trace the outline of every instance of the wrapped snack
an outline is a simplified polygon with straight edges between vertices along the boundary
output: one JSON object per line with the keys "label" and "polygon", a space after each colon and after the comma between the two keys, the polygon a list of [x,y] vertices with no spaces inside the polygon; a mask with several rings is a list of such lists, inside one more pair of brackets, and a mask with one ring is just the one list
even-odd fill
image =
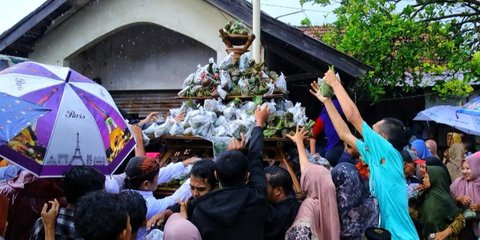
{"label": "wrapped snack", "polygon": [[[257,104],[251,101],[249,101],[242,103],[242,106],[240,108],[241,112],[245,112],[246,114],[250,115],[254,114],[254,112],[257,106]],[[262,101],[261,99],[259,105],[261,105]]]}
{"label": "wrapped snack", "polygon": [[236,119],[236,112],[239,110],[235,107],[228,107],[223,111],[223,115],[227,120]]}
{"label": "wrapped snack", "polygon": [[302,126],[306,124],[307,118],[305,115],[305,108],[301,107],[301,103],[296,103],[294,107],[292,108],[287,109],[287,111],[293,114],[293,118],[296,124],[300,126]]}
{"label": "wrapped snack", "polygon": [[274,84],[270,82],[268,83],[266,83],[266,88],[267,92],[264,95],[264,96],[271,95],[274,93],[275,88],[275,84]]}
{"label": "wrapped snack", "polygon": [[234,62],[233,58],[234,54],[232,51],[231,53],[226,56],[219,65],[219,69],[225,70],[231,68],[233,66]]}
{"label": "wrapped snack", "polygon": [[214,158],[215,158],[222,153],[227,150],[228,144],[230,143],[231,139],[231,137],[212,137],[211,140],[212,141]]}
{"label": "wrapped snack", "polygon": [[184,88],[193,84],[194,84],[195,75],[196,75],[195,73],[191,73],[184,81],[182,87]]}
{"label": "wrapped snack", "polygon": [[271,113],[276,111],[277,110],[276,108],[276,104],[274,100],[275,99],[271,99],[271,101],[270,102],[266,102],[264,103],[268,106],[267,107]]}
{"label": "wrapped snack", "polygon": [[251,58],[251,53],[249,52],[245,52],[247,53],[242,54],[239,61],[239,68],[240,72],[244,72],[249,66],[249,62]]}
{"label": "wrapped snack", "polygon": [[189,91],[190,91],[191,87],[192,86],[187,86],[183,88],[177,95],[180,97],[185,97],[187,96]]}
{"label": "wrapped snack", "polygon": [[184,128],[182,123],[174,123],[169,130],[169,134],[172,135],[182,135],[184,132]]}
{"label": "wrapped snack", "polygon": [[285,77],[282,72],[281,74],[276,81],[275,84],[279,90],[283,93],[287,93],[288,92],[287,89],[287,84],[285,78]]}
{"label": "wrapped snack", "polygon": [[213,136],[224,136],[226,135],[226,131],[227,131],[225,127],[226,126],[217,126],[219,127],[215,127],[213,132]]}
{"label": "wrapped snack", "polygon": [[238,85],[240,89],[241,96],[248,96],[250,91],[249,92],[248,80],[242,78],[241,80],[240,78]]}
{"label": "wrapped snack", "polygon": [[220,84],[223,89],[228,90],[232,87],[232,83],[229,72],[228,71],[222,70],[220,72]]}
{"label": "wrapped snack", "polygon": [[227,126],[228,123],[226,118],[224,117],[226,116],[221,115],[221,117],[220,115],[214,123],[215,128],[216,127],[223,126]]}
{"label": "wrapped snack", "polygon": [[234,137],[238,139],[241,139],[241,133],[246,134],[248,130],[246,126],[245,127],[245,122],[240,120],[234,120],[230,122],[227,129],[227,135]]}
{"label": "wrapped snack", "polygon": [[221,100],[210,99],[206,99],[204,102],[204,109],[207,111],[216,112],[214,113],[219,113],[223,112],[223,111],[226,107],[221,101]]}
{"label": "wrapped snack", "polygon": [[221,97],[219,98],[225,99],[228,93],[223,89],[222,89],[220,85],[218,85],[216,91],[217,91],[219,96]]}
{"label": "wrapped snack", "polygon": [[193,128],[189,127],[185,129],[183,133],[184,136],[193,136]]}

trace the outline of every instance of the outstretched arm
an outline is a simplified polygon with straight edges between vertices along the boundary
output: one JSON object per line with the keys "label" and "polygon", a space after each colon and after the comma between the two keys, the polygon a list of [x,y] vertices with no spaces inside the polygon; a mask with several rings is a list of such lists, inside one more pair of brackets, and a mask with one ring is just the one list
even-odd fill
{"label": "outstretched arm", "polygon": [[298,154],[299,155],[300,167],[302,174],[309,163],[308,156],[305,148],[304,143],[305,136],[308,131],[306,131],[302,128],[297,127],[296,131],[293,136],[287,134],[286,136],[292,140],[297,146]]}
{"label": "outstretched arm", "polygon": [[[313,95],[319,99],[324,104],[328,114],[333,124],[335,129],[341,140],[352,146],[356,149],[356,143],[357,139],[351,132],[347,125],[338,112],[330,98],[326,98],[322,96],[319,90],[319,86],[315,81],[311,85],[312,89],[310,91]],[[360,123],[360,130],[361,128],[361,121]],[[343,111],[345,111],[342,106]]]}
{"label": "outstretched arm", "polygon": [[[356,105],[351,99],[342,85],[340,81],[336,77],[334,71],[328,70],[325,74],[324,80],[328,85],[332,87],[336,96],[347,119],[355,128],[359,133],[363,135],[362,130],[363,119],[362,118]],[[336,122],[333,120],[332,118],[332,122]]]}

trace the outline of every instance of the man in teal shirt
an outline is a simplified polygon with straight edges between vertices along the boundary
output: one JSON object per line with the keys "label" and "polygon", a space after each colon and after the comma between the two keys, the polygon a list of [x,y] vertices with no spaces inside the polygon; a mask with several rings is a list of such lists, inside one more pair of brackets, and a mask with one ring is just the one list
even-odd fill
{"label": "man in teal shirt", "polygon": [[317,82],[312,83],[310,92],[322,102],[323,102],[338,134],[343,141],[351,146],[356,146],[362,157],[362,160],[369,165],[370,173],[370,190],[374,196],[378,198],[380,210],[380,226],[388,230],[392,235],[392,239],[405,240],[418,240],[419,238],[413,223],[408,212],[408,198],[406,186],[406,182],[403,171],[403,161],[400,152],[396,149],[401,149],[402,145],[403,131],[403,125],[399,120],[391,118],[387,118],[380,121],[373,125],[373,129],[368,126],[363,120],[357,108],[333,72],[329,70],[325,75],[324,80],[334,91],[345,115],[348,120],[357,130],[363,137],[363,141],[356,138],[343,120],[334,106],[330,98],[326,98],[321,95]]}

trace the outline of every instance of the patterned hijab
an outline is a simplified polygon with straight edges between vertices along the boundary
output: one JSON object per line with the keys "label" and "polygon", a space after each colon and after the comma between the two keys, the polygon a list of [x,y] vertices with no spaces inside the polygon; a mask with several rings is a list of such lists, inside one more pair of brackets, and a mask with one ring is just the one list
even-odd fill
{"label": "patterned hijab", "polygon": [[368,193],[366,189],[363,185],[358,171],[354,165],[350,163],[344,162],[338,164],[332,171],[332,175],[333,181],[336,187],[337,202],[340,219],[341,230],[340,234],[342,239],[344,238],[353,239],[361,239],[365,231],[368,227],[377,227],[378,225],[379,214],[378,201]]}

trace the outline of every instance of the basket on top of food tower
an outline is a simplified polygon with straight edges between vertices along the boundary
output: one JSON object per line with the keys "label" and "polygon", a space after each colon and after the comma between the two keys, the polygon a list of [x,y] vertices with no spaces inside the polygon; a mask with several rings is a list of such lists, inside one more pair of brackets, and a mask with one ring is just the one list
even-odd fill
{"label": "basket on top of food tower", "polygon": [[228,53],[234,53],[234,61],[238,61],[241,55],[249,50],[248,49],[254,40],[255,39],[255,35],[249,32],[249,31],[245,24],[237,20],[230,20],[225,26],[225,27],[219,30],[221,39],[225,44],[227,48],[226,49]]}

